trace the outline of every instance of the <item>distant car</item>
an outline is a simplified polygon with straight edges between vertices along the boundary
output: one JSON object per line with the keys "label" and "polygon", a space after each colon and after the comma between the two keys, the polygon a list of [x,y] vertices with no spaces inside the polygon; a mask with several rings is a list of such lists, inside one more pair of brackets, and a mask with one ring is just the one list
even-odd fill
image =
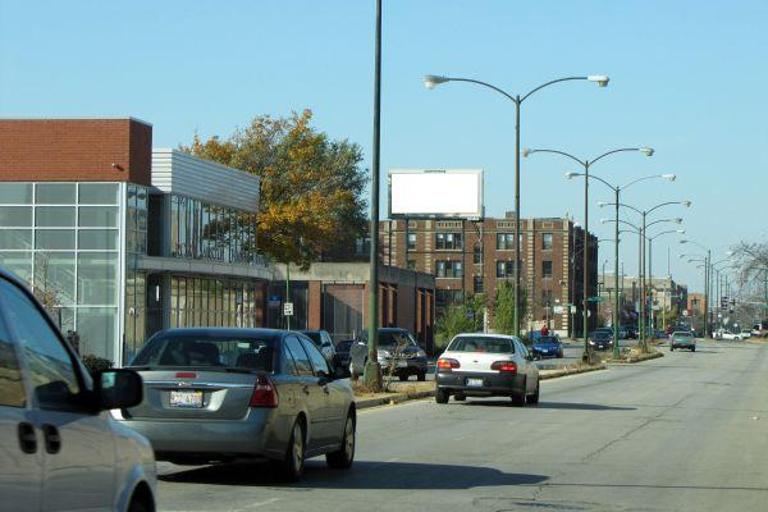
{"label": "distant car", "polygon": [[537,341],[531,346],[530,351],[534,356],[536,358],[548,358],[553,357],[560,358],[564,357],[564,352],[563,345],[557,336],[542,336],[537,339]]}
{"label": "distant car", "polygon": [[[415,338],[407,329],[397,328],[379,328],[378,333],[378,361],[385,373],[391,370],[401,381],[405,381],[412,375],[416,375],[418,381],[425,381],[428,368],[427,356],[425,352],[418,344]],[[363,331],[360,339],[353,343],[350,349],[351,360],[350,365],[350,373],[355,377],[362,375],[368,358],[367,331]]]}
{"label": "distant car", "polygon": [[329,364],[333,364],[333,359],[336,352],[331,336],[326,330],[303,330],[301,333],[310,338],[317,348],[322,352]]}
{"label": "distant car", "polygon": [[742,329],[740,333],[742,338],[743,339],[747,339],[751,337],[752,336],[752,332],[751,329]]}
{"label": "distant car", "polygon": [[591,332],[588,336],[588,344],[593,348],[600,351],[612,349],[613,345],[613,334],[611,330],[607,329],[598,329]]}
{"label": "distant car", "polygon": [[696,347],[696,339],[690,331],[674,331],[670,337],[670,350],[673,351],[676,349],[688,349],[695,353]]}
{"label": "distant car", "polygon": [[619,333],[619,339],[637,339],[638,335],[638,330],[635,326],[631,325],[624,325],[620,326]]}
{"label": "distant car", "polygon": [[142,400],[141,378],[134,372],[121,369],[98,372],[92,377],[39,304],[19,281],[0,269],[0,432],[0,509],[17,512],[48,510],[106,510],[124,512],[155,511],[156,465],[151,446],[146,438],[111,419],[107,410],[116,407],[131,407]]}
{"label": "distant car", "polygon": [[520,339],[513,336],[490,334],[458,334],[450,343],[437,362],[436,385],[436,402],[442,404],[446,404],[451,395],[458,401],[463,401],[468,396],[511,396],[514,405],[538,404],[540,391],[539,370],[533,362],[533,355],[529,353]]}
{"label": "distant car", "polygon": [[185,328],[164,330],[154,335],[134,358],[130,366],[142,375],[145,387],[144,400],[136,406],[115,411],[114,418],[150,439],[157,458],[180,464],[199,464],[245,459],[270,461],[280,479],[292,481],[301,477],[306,458],[324,455],[329,468],[348,469],[353,463],[356,437],[356,411],[352,389],[341,371],[330,368],[324,356],[311,340],[300,333],[282,330],[239,328]]}
{"label": "distant car", "polygon": [[335,350],[336,358],[339,365],[345,368],[349,368],[351,359],[350,356],[350,349],[353,344],[356,340],[344,340],[335,345]]}
{"label": "distant car", "polygon": [[728,331],[724,329],[719,329],[713,333],[713,337],[717,339],[736,341],[740,341],[743,340],[743,336],[739,333],[735,333]]}

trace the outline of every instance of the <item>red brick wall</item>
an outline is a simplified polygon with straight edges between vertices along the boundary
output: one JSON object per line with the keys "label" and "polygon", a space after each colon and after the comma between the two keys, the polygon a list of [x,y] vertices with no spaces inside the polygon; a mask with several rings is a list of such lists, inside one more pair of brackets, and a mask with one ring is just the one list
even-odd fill
{"label": "red brick wall", "polygon": [[17,119],[0,120],[0,181],[128,181],[144,185],[150,185],[152,132],[152,126],[130,119]]}
{"label": "red brick wall", "polygon": [[321,281],[309,281],[308,284],[308,325],[308,329],[315,330],[321,328],[322,300],[322,285]]}

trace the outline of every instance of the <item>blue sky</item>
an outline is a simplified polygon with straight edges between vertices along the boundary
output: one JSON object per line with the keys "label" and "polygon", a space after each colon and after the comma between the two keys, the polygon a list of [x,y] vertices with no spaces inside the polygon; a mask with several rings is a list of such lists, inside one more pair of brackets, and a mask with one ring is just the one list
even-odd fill
{"label": "blue sky", "polygon": [[[612,181],[624,182],[643,175],[674,171],[677,182],[646,182],[628,190],[623,199],[643,209],[664,200],[691,199],[695,205],[687,211],[665,210],[668,215],[682,214],[689,237],[712,248],[719,258],[735,241],[768,239],[766,191],[768,187],[768,104],[768,1],[642,1],[384,0],[383,124],[382,171],[397,167],[478,167],[486,170],[486,214],[499,216],[513,204],[513,105],[489,91],[464,84],[447,84],[429,92],[420,84],[423,73],[434,73],[479,78],[516,93],[561,76],[606,73],[613,79],[606,90],[578,81],[540,91],[523,106],[523,146],[559,148],[586,157],[617,147],[649,144],[657,150],[653,159],[627,153],[597,164],[592,172]],[[166,147],[188,142],[194,133],[226,135],[258,114],[286,115],[292,110],[313,109],[317,128],[361,144],[370,163],[373,53],[373,0],[134,1],[130,2],[0,0],[0,116],[92,116],[131,115],[153,123],[155,147]],[[539,154],[523,161],[522,216],[583,216],[582,185],[562,177],[573,166],[554,157]],[[701,289],[701,275],[677,257],[685,247],[673,243],[672,275]],[[666,272],[666,247],[673,239],[660,238],[655,245],[654,273]],[[636,244],[632,238],[621,249],[628,273],[636,271]],[[601,237],[611,237],[611,227],[597,224],[603,213],[595,206],[591,211],[591,225]],[[592,188],[593,203],[610,198],[597,183]],[[613,253],[612,246],[601,247],[601,262]]]}

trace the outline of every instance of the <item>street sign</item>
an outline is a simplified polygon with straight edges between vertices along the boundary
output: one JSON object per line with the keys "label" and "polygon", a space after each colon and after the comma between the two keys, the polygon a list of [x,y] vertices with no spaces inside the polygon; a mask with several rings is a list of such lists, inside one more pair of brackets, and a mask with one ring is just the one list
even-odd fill
{"label": "street sign", "polygon": [[565,310],[564,306],[563,306],[558,305],[553,307],[553,313],[556,314],[562,314],[566,311]]}
{"label": "street sign", "polygon": [[570,308],[570,312],[571,314],[575,314],[577,311],[577,307],[575,305],[571,305]]}
{"label": "street sign", "polygon": [[283,304],[283,315],[286,316],[293,316],[294,314],[294,304],[291,302],[287,302]]}

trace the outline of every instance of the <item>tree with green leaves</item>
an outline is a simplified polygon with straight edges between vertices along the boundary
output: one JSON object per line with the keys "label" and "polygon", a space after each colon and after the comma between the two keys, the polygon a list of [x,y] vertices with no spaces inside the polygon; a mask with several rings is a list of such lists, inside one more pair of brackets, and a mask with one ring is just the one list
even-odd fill
{"label": "tree with green leaves", "polygon": [[[514,289],[507,281],[502,281],[497,287],[495,306],[493,316],[493,328],[497,333],[504,334],[514,334],[514,317],[516,305],[515,304]],[[526,311],[526,301],[525,292],[522,288],[520,300],[521,308],[518,318],[524,318]]]}
{"label": "tree with green leaves", "polygon": [[476,294],[465,302],[460,304],[452,304],[438,318],[436,324],[436,330],[435,343],[437,348],[443,350],[455,335],[466,332],[478,332],[483,330],[483,316],[485,305],[485,299],[483,294]]}
{"label": "tree with green leaves", "polygon": [[261,178],[261,194],[258,214],[250,220],[257,224],[257,242],[259,250],[279,262],[296,264],[305,268],[326,254],[339,253],[354,246],[354,242],[366,233],[366,202],[363,196],[368,177],[361,165],[363,157],[361,147],[346,140],[332,140],[324,133],[311,126],[312,112],[305,109],[301,114],[294,113],[286,118],[273,118],[267,115],[257,116],[247,128],[237,130],[227,138],[216,136],[203,140],[196,134],[191,145],[180,147],[185,152],[257,175]]}

